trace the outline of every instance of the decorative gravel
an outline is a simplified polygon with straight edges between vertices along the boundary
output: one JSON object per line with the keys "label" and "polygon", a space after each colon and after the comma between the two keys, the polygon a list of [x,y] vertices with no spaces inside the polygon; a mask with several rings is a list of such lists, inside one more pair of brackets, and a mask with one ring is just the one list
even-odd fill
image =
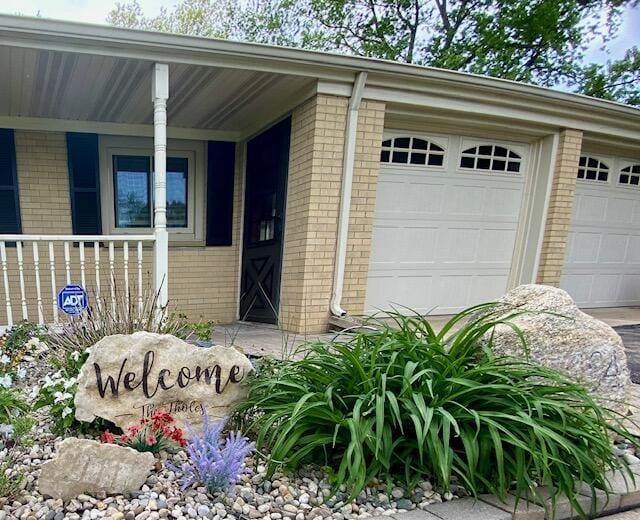
{"label": "decorative gravel", "polygon": [[[136,520],[167,518],[201,518],[234,520],[249,519],[295,520],[332,518],[338,520],[390,515],[395,513],[424,508],[430,504],[463,496],[463,490],[442,495],[434,490],[430,482],[424,480],[412,491],[375,482],[350,503],[346,501],[348,495],[343,488],[333,498],[330,491],[331,487],[322,471],[310,468],[291,475],[276,473],[270,480],[266,479],[266,468],[251,458],[246,459],[247,470],[240,482],[223,493],[210,494],[202,487],[181,490],[177,475],[166,467],[167,457],[175,464],[183,463],[187,456],[182,450],[174,454],[161,454],[152,473],[140,491],[128,495],[102,496],[81,495],[65,504],[61,501],[43,497],[38,491],[38,477],[41,465],[55,456],[55,444],[62,439],[51,432],[52,422],[44,408],[33,414],[38,421],[34,434],[34,445],[17,449],[18,457],[12,471],[25,474],[23,494],[13,501],[0,497],[0,520],[15,518],[22,519],[69,520],[102,518]],[[35,395],[35,390],[47,371],[42,362],[27,362],[27,378],[19,383],[28,394]],[[7,458],[7,450],[1,443],[0,463]]]}

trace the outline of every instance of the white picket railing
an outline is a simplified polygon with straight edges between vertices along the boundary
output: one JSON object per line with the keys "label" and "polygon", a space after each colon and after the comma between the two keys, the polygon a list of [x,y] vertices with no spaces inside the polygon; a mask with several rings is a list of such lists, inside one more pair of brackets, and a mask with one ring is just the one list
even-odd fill
{"label": "white picket railing", "polygon": [[[0,328],[4,325],[11,327],[14,323],[14,308],[20,307],[21,320],[30,320],[29,300],[33,300],[26,288],[35,286],[35,312],[30,315],[42,325],[49,323],[59,324],[59,313],[57,301],[58,292],[62,285],[78,282],[86,288],[88,283],[92,286],[94,294],[99,297],[102,286],[101,279],[101,249],[107,249],[110,300],[114,309],[116,304],[115,284],[116,268],[122,269],[125,295],[130,295],[130,270],[135,270],[133,293],[137,295],[139,308],[143,307],[143,244],[155,241],[155,235],[0,235],[0,267],[2,274],[6,315],[6,324],[0,323]],[[63,247],[64,273],[64,283],[59,286],[56,277],[59,273],[56,262],[56,250]],[[46,289],[41,286],[41,275],[46,273],[48,269],[51,290],[49,303],[45,303],[47,299]],[[130,244],[135,244],[134,259],[130,258]],[[78,267],[80,280],[72,280],[72,271],[77,277]],[[12,291],[17,285],[19,296],[13,296]],[[79,266],[73,266],[73,257],[77,257]],[[77,243],[78,254],[70,254]],[[16,265],[11,265],[10,256],[15,258]],[[15,247],[15,255],[7,254]],[[47,306],[52,310],[50,315],[46,310]],[[17,270],[17,283],[14,282]],[[31,242],[31,248],[25,245]],[[91,249],[94,253],[91,261]],[[29,268],[25,266],[28,260]]]}

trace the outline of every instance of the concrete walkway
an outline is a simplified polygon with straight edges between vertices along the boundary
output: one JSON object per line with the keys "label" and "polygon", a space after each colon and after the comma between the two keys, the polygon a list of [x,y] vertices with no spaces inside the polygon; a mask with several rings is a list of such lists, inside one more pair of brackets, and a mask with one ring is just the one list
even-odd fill
{"label": "concrete walkway", "polygon": [[[213,339],[216,344],[233,345],[243,350],[246,354],[259,355],[272,355],[278,357],[283,357],[294,350],[298,346],[306,341],[325,340],[335,337],[336,333],[313,335],[303,335],[284,332],[274,325],[238,321],[234,323],[216,326]],[[623,307],[621,308],[590,309],[584,311],[614,327],[640,324],[640,307]],[[451,316],[431,316],[430,323],[437,329],[441,328]],[[638,382],[640,382],[640,337],[637,348]],[[626,346],[627,339],[623,337]],[[633,347],[635,352],[637,347]]]}

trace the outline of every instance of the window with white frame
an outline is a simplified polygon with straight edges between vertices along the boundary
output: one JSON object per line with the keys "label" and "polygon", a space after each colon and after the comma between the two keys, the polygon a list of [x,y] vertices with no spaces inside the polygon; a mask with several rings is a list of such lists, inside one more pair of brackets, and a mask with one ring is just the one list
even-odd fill
{"label": "window with white frame", "polygon": [[[154,201],[154,162],[152,141],[147,139],[116,137],[101,137],[101,190],[103,213],[103,227],[108,233],[125,234],[135,234],[153,231]],[[172,240],[203,240],[204,184],[204,149],[202,143],[189,141],[168,142],[166,168],[166,210],[167,226]]]}
{"label": "window with white frame", "polygon": [[461,153],[460,168],[467,170],[478,170],[491,172],[510,173],[519,173],[521,168],[522,159],[521,155],[511,150],[504,146],[489,144],[471,147],[464,149]]}
{"label": "window with white frame", "polygon": [[381,157],[381,163],[387,163],[413,165],[419,166],[422,165],[439,167],[444,164],[444,148],[436,144],[431,141],[416,137],[406,137],[402,136],[384,140],[382,144]]}
{"label": "window with white frame", "polygon": [[582,155],[579,160],[579,166],[577,175],[577,179],[581,180],[592,181],[607,182],[609,177],[609,166],[598,159],[587,155]]}
{"label": "window with white frame", "polygon": [[640,186],[640,162],[639,164],[635,164],[625,167],[620,170],[619,180],[619,184],[623,185],[634,186]]}

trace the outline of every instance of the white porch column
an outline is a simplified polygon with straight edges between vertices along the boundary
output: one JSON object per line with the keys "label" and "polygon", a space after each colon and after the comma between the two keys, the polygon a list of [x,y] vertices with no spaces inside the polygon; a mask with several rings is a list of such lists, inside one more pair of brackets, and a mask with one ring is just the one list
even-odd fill
{"label": "white porch column", "polygon": [[166,215],[166,131],[167,119],[166,106],[169,93],[168,72],[168,64],[155,63],[153,72],[152,91],[152,99],[154,106],[154,229],[155,236],[154,255],[154,288],[158,295],[158,307],[165,307],[168,302],[168,237]]}

